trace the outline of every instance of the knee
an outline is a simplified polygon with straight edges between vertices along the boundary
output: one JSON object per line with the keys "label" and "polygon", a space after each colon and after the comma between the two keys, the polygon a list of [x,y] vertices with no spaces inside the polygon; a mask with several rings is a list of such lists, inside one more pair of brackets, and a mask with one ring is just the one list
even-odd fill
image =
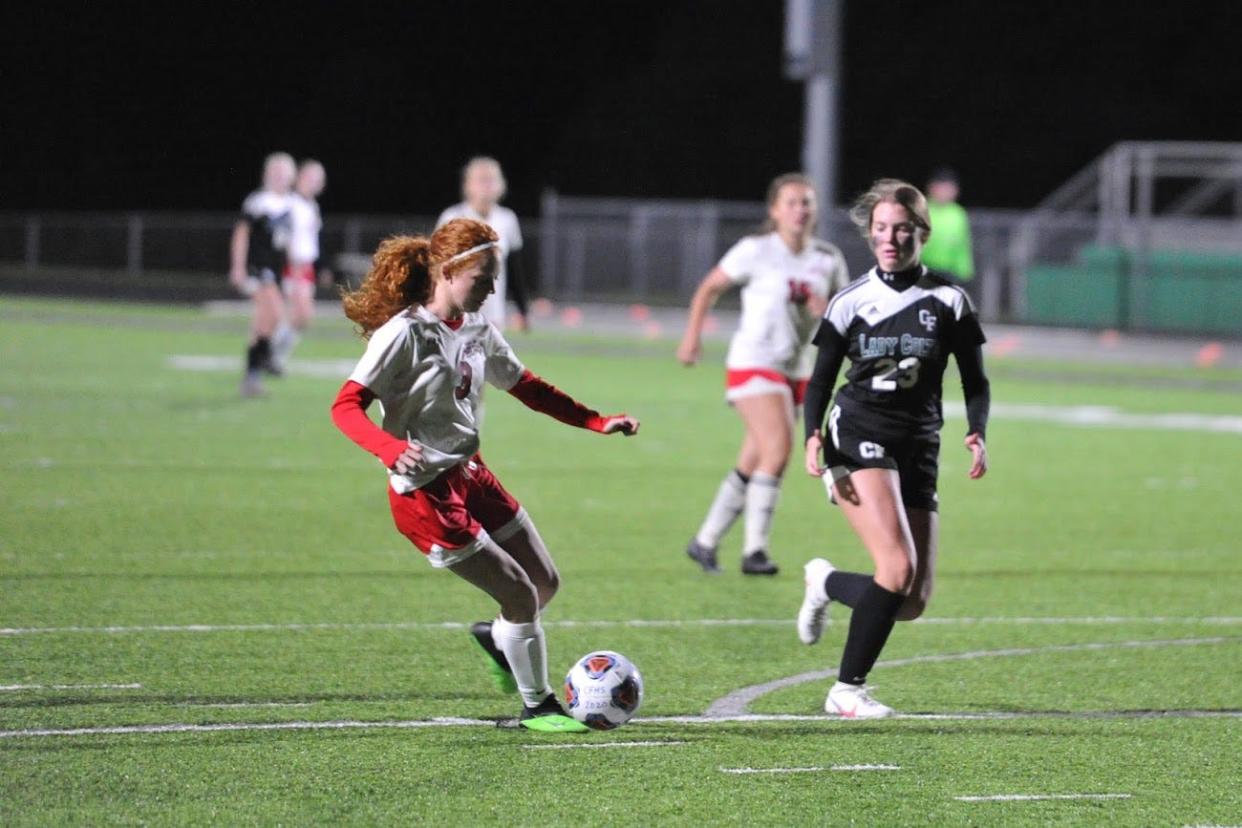
{"label": "knee", "polygon": [[907,596],[898,611],[897,620],[902,621],[911,621],[921,617],[927,606],[927,600],[920,596],[915,596]]}
{"label": "knee", "polygon": [[547,606],[559,590],[560,584],[560,572],[553,567],[544,576],[536,586],[540,609]]}
{"label": "knee", "polygon": [[514,582],[511,589],[507,590],[500,607],[502,617],[513,623],[527,623],[533,621],[537,618],[541,604],[539,592],[531,581],[522,573]]}
{"label": "knee", "polygon": [[903,549],[898,548],[884,555],[877,564],[875,578],[876,583],[885,589],[894,592],[906,592],[910,586],[913,574],[913,570],[908,557]]}

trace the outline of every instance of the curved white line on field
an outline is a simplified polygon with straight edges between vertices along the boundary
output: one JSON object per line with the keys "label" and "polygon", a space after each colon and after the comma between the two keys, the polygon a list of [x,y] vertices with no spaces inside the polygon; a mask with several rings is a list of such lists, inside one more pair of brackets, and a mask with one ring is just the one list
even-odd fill
{"label": "curved white line on field", "polygon": [[[1214,644],[1242,641],[1238,636],[1201,638],[1102,642],[972,651],[953,654],[937,654],[879,661],[875,667],[896,667],[927,663],[937,663],[1067,652]],[[769,693],[808,682],[824,680],[836,677],[837,667],[807,672],[741,688],[711,703],[702,715],[708,718],[745,716],[751,703]]]}

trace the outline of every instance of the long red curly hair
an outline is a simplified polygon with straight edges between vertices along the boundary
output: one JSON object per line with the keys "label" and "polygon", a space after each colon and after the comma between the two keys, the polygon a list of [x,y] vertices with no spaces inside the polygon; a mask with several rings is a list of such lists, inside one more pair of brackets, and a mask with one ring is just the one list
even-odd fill
{"label": "long red curly hair", "polygon": [[[385,239],[374,254],[371,267],[359,288],[341,295],[346,316],[358,325],[360,334],[366,338],[393,316],[411,306],[427,303],[431,296],[434,280],[442,276],[446,262],[460,253],[488,242],[499,242],[498,234],[486,224],[468,219],[455,219],[442,226],[428,237],[399,235]],[[497,248],[490,248],[451,263],[449,270],[457,270],[479,263],[483,258],[497,255]]]}

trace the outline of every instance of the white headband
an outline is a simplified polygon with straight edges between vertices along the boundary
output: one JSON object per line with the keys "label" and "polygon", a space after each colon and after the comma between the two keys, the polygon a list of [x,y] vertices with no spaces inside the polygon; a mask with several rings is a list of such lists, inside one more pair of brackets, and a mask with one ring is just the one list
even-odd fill
{"label": "white headband", "polygon": [[498,247],[498,242],[492,241],[474,246],[451,257],[444,262],[442,266],[467,257],[482,251],[493,248]]}

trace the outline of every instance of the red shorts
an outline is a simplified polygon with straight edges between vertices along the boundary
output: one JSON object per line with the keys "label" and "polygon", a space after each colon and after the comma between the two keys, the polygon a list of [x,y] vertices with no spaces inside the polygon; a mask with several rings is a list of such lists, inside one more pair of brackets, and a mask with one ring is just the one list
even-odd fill
{"label": "red shorts", "polygon": [[737,399],[768,393],[782,393],[785,388],[791,393],[795,405],[801,405],[804,401],[809,379],[793,379],[773,369],[728,369],[726,373],[726,398],[731,402]]}
{"label": "red shorts", "polygon": [[308,282],[313,285],[315,282],[315,269],[312,263],[293,265],[287,263],[281,278],[288,280]]}
{"label": "red shorts", "polygon": [[434,567],[451,566],[480,550],[488,537],[499,543],[513,536],[527,522],[526,514],[516,499],[507,492],[477,453],[472,459],[445,472],[421,488],[403,495],[388,487],[391,510],[397,529],[428,557]]}

